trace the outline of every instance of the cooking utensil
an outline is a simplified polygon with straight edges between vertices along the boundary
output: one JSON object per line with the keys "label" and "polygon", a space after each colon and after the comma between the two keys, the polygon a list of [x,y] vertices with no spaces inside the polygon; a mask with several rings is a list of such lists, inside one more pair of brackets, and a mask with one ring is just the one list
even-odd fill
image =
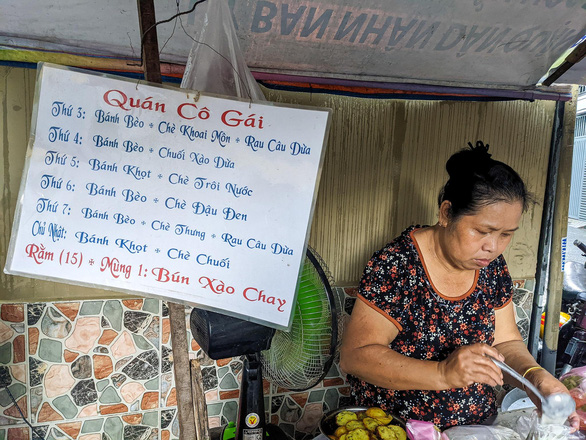
{"label": "cooking utensil", "polygon": [[488,356],[501,370],[507,373],[512,377],[519,381],[524,387],[534,393],[540,399],[542,415],[542,423],[558,424],[562,425],[575,410],[575,403],[573,399],[569,394],[561,393],[552,394],[545,397],[534,385],[505,363],[490,356]]}

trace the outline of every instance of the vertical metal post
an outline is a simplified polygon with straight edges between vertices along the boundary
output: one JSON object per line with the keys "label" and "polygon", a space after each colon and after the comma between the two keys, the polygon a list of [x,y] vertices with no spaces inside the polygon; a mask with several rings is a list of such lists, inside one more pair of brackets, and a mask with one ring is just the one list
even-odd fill
{"label": "vertical metal post", "polygon": [[541,316],[544,311],[547,299],[546,289],[549,283],[549,274],[550,270],[552,235],[558,172],[561,146],[561,139],[563,131],[563,115],[564,103],[557,102],[556,104],[549,157],[546,185],[537,260],[537,266],[535,286],[528,342],[528,348],[533,357],[537,359],[539,344],[539,337],[541,322]]}
{"label": "vertical metal post", "polygon": [[[552,259],[553,253],[560,254],[561,248],[561,239],[567,232],[562,230],[559,219],[563,206],[560,202],[559,181],[560,161],[563,137],[564,103],[558,101],[556,104],[551,145],[553,151],[554,159],[550,166],[548,173],[552,173],[552,181],[547,183],[551,193],[551,228],[549,252],[549,262],[547,282],[549,293],[547,297],[545,327],[540,364],[551,373],[555,375],[555,369],[557,354],[557,343],[559,316],[561,308],[561,289],[562,285],[561,256]],[[567,215],[567,205],[564,213]],[[560,262],[559,266],[556,262]]]}
{"label": "vertical metal post", "polygon": [[[550,252],[551,260],[548,285],[549,289],[546,312],[541,365],[549,371],[555,374],[559,332],[559,321],[562,298],[563,280],[561,246],[562,239],[567,235],[569,202],[571,182],[571,173],[577,99],[574,99],[564,104],[560,102],[556,107],[556,119],[554,125],[554,135],[552,141],[556,143],[559,153],[559,161],[556,173],[556,182],[555,204],[552,228],[552,240]],[[574,98],[576,97],[577,87],[574,87]]]}

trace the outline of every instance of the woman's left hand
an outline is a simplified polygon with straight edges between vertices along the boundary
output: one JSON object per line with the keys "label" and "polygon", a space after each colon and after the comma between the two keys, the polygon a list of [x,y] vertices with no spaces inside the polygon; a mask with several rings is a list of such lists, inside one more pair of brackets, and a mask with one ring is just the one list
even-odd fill
{"label": "woman's left hand", "polygon": [[[548,372],[545,370],[536,370],[528,373],[527,377],[541,392],[545,396],[558,393],[564,393],[569,394],[568,389],[558,380]],[[580,420],[578,415],[575,410],[568,418],[570,425],[573,429],[575,431],[579,429]],[[540,408],[540,403],[538,398],[531,393],[528,393],[532,401]]]}

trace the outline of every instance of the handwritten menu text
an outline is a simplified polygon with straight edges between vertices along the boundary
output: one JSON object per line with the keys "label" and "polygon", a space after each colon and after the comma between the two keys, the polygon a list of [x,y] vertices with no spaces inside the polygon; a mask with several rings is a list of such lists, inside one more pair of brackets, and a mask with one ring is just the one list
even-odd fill
{"label": "handwritten menu text", "polygon": [[289,325],[299,269],[303,259],[317,188],[329,118],[329,110],[279,106],[269,103],[248,102],[179,89],[153,86],[128,80],[45,64],[40,69],[31,135],[31,145],[25,170],[5,272],[12,274],[138,293],[200,305],[283,329]]}

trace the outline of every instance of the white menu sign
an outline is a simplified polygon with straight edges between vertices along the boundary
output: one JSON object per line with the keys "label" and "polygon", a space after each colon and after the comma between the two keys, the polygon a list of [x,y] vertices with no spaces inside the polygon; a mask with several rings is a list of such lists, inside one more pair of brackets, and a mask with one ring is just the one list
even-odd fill
{"label": "white menu sign", "polygon": [[289,326],[299,271],[304,257],[321,168],[331,110],[293,107],[213,96],[42,63],[39,71],[30,143],[8,255],[5,273],[149,295],[194,304],[282,329]]}

